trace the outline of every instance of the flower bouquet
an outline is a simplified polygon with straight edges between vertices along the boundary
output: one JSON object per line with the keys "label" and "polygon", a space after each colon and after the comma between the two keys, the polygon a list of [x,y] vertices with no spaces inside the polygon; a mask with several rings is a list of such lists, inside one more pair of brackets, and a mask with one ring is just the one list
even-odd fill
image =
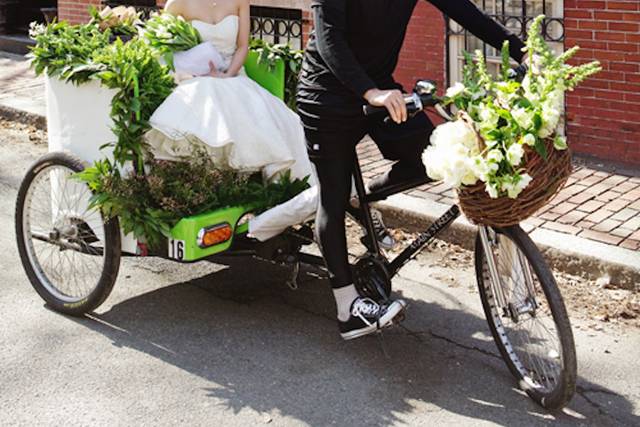
{"label": "flower bouquet", "polygon": [[463,82],[457,83],[446,91],[444,104],[456,106],[458,112],[456,120],[438,126],[431,137],[431,145],[424,151],[423,158],[429,176],[456,189],[461,209],[470,220],[476,223],[499,227],[517,224],[533,214],[561,189],[571,172],[571,158],[566,139],[559,130],[563,111],[564,94],[601,69],[598,61],[574,67],[566,63],[579,50],[577,46],[556,57],[540,33],[545,16],[540,16],[532,22],[525,49],[529,65],[526,76],[521,82],[513,78],[509,60],[509,45],[506,41],[502,50],[502,65],[500,75],[494,78],[488,73],[485,58],[478,50],[473,58],[467,54]]}
{"label": "flower bouquet", "polygon": [[110,30],[114,36],[119,36],[132,37],[137,34],[137,30],[136,26],[141,23],[140,13],[134,7],[118,6],[114,8],[107,6],[104,9],[100,10],[92,6],[90,9],[90,14],[92,17],[92,23],[96,23],[101,31]]}

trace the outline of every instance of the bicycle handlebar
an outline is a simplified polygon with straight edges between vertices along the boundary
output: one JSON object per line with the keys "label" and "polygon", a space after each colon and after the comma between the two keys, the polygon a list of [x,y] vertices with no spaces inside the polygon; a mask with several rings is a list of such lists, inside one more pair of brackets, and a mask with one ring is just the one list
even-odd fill
{"label": "bicycle handlebar", "polygon": [[[413,93],[404,97],[405,103],[407,106],[407,112],[409,116],[417,113],[428,107],[432,107],[438,104],[439,100],[432,94],[426,94],[420,95],[414,91]],[[375,106],[368,104],[363,106],[363,111],[365,116],[370,116],[388,114],[388,111],[386,107]]]}
{"label": "bicycle handlebar", "polygon": [[[452,120],[445,108],[440,105],[440,101],[435,94],[436,90],[436,86],[434,82],[429,80],[419,80],[416,84],[414,91],[410,94],[405,96],[404,99],[407,109],[408,116],[412,116],[421,111],[429,107],[436,107],[437,112],[445,119]],[[367,104],[363,106],[363,112],[365,116],[385,115],[385,121],[390,120],[387,108],[383,106],[375,106]],[[528,71],[528,64],[522,64],[509,70],[509,77],[520,82],[524,79]]]}

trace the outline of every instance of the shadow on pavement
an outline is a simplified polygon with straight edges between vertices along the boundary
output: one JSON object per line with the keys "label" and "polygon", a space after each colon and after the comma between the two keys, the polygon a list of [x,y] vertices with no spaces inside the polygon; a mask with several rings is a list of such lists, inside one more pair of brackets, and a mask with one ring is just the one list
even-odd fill
{"label": "shadow on pavement", "polygon": [[299,290],[293,291],[285,286],[286,273],[282,268],[257,261],[244,259],[226,263],[231,267],[195,280],[158,289],[118,303],[104,313],[75,321],[106,336],[117,346],[133,348],[211,382],[211,387],[201,390],[202,398],[214,398],[216,403],[236,412],[247,408],[264,413],[276,414],[314,425],[388,425],[394,423],[417,423],[416,416],[445,411],[473,419],[511,425],[558,423],[567,424],[608,424],[633,423],[632,404],[622,396],[581,379],[578,385],[584,389],[594,389],[607,394],[611,410],[621,418],[614,419],[596,406],[576,396],[570,406],[575,412],[587,414],[587,419],[561,414],[550,415],[516,389],[515,382],[491,341],[479,337],[490,336],[485,319],[464,311],[446,308],[441,304],[411,299],[406,328],[393,328],[380,337],[370,337],[343,343],[337,333],[333,303],[327,282],[304,275]]}

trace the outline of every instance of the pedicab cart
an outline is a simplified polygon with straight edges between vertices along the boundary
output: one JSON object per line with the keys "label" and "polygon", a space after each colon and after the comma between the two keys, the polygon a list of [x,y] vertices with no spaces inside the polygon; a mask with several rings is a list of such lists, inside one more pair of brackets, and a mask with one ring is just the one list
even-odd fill
{"label": "pedicab cart", "polygon": [[[311,222],[292,225],[271,238],[261,241],[248,234],[252,206],[232,206],[181,219],[167,234],[166,242],[160,250],[151,250],[144,240],[122,232],[117,217],[109,218],[89,204],[93,191],[84,183],[72,178],[91,162],[112,154],[101,146],[114,138],[109,112],[114,92],[93,81],[78,87],[53,78],[46,78],[49,151],[29,168],[19,190],[15,216],[17,244],[24,269],[35,290],[55,310],[68,315],[80,316],[97,308],[108,296],[115,284],[122,256],[156,256],[181,262],[192,262],[220,256],[251,256],[291,266],[293,284],[301,263],[324,266],[323,258],[304,252],[303,248],[314,243]],[[576,356],[569,320],[554,277],[537,247],[519,225],[495,226],[479,224],[475,247],[476,275],[484,312],[497,347],[519,386],[540,405],[553,409],[563,407],[575,392]],[[353,265],[355,283],[360,293],[379,302],[386,302],[391,294],[391,279],[436,237],[460,216],[460,208],[455,204],[431,224],[425,224],[425,230],[398,255],[391,260],[379,246],[369,204],[427,183],[425,179],[385,188],[373,193],[366,192],[359,164],[356,158],[353,175],[359,206],[354,215],[365,232],[362,240],[368,251]],[[284,64],[266,68],[252,52],[245,66],[248,76],[281,99],[284,94]],[[405,100],[410,115],[433,107],[443,118],[450,118],[449,113],[442,108],[433,81],[418,81],[413,91]],[[368,106],[364,114],[385,116],[387,110]],[[297,209],[293,204],[282,211]]]}

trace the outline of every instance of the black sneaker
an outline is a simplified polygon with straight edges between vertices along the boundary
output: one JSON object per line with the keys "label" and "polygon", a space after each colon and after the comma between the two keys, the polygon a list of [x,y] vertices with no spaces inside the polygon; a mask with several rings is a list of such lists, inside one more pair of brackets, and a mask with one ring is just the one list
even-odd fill
{"label": "black sneaker", "polygon": [[[384,222],[382,217],[382,213],[376,209],[371,209],[371,216],[374,228],[376,232],[376,237],[379,243],[380,247],[386,250],[392,250],[395,246],[397,242],[389,232]],[[366,229],[365,234],[366,236]]]}
{"label": "black sneaker", "polygon": [[415,182],[429,182],[430,180],[427,175],[424,165],[420,162],[410,164],[400,161],[393,164],[391,169],[373,179],[366,185],[369,192],[374,192],[379,191],[388,187]]}
{"label": "black sneaker", "polygon": [[345,340],[350,340],[370,334],[378,330],[391,325],[393,320],[406,306],[406,301],[399,299],[381,306],[370,298],[362,297],[358,297],[352,302],[350,317],[346,322],[338,321],[341,337]]}

